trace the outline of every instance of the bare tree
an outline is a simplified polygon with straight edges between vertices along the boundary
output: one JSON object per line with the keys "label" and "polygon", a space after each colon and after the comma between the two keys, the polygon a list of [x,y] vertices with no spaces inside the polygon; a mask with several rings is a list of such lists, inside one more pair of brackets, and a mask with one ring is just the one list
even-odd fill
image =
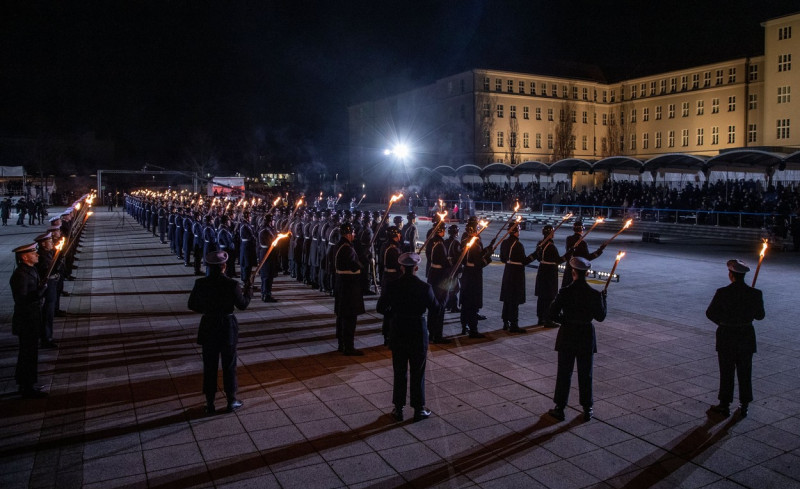
{"label": "bare tree", "polygon": [[517,152],[518,139],[519,123],[517,117],[509,117],[509,149],[508,153],[509,157],[509,164],[514,165],[518,163],[519,156]]}
{"label": "bare tree", "polygon": [[186,161],[192,170],[202,176],[215,173],[219,170],[219,161],[215,147],[209,134],[204,131],[198,130],[191,134],[188,144],[185,149]]}
{"label": "bare tree", "polygon": [[486,94],[482,94],[477,97],[478,105],[480,109],[480,114],[478,118],[478,137],[476,143],[476,155],[487,154],[487,162],[491,162],[493,152],[491,143],[493,131],[496,123],[497,97]]}
{"label": "bare tree", "polygon": [[572,113],[576,106],[568,99],[562,102],[560,107],[559,120],[556,126],[555,137],[555,142],[552,159],[556,161],[572,157],[574,153],[574,137],[573,133],[574,125]]}

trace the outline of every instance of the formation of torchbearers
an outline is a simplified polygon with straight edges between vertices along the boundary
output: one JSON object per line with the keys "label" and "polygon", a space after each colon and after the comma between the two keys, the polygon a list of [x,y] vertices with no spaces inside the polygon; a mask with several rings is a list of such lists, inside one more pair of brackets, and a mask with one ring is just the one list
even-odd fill
{"label": "formation of torchbearers", "polygon": [[[228,412],[243,405],[236,397],[236,346],[239,326],[232,311],[248,307],[257,276],[262,302],[278,302],[272,295],[272,282],[280,273],[334,297],[338,351],[350,357],[365,354],[353,345],[358,315],[365,313],[364,296],[380,294],[377,311],[384,315],[383,342],[392,349],[395,381],[393,417],[401,421],[408,374],[411,370],[411,398],[415,421],[431,415],[424,402],[425,354],[429,343],[447,344],[453,341],[443,335],[444,313],[459,313],[463,335],[477,339],[485,337],[478,329],[483,303],[483,268],[490,264],[497,247],[504,269],[501,290],[503,329],[513,334],[526,333],[519,323],[519,306],[526,301],[524,267],[535,260],[540,263],[536,276],[537,326],[560,328],[555,342],[558,353],[557,384],[551,416],[563,421],[572,372],[577,362],[581,406],[585,421],[593,418],[591,375],[596,343],[593,321],[605,320],[608,287],[625,252],[618,253],[603,290],[596,290],[585,281],[593,259],[601,255],[609,243],[632,225],[632,219],[591,253],[584,238],[598,225],[600,218],[587,231],[580,220],[573,221],[573,234],[567,238],[565,254],[560,254],[554,241],[555,232],[573,217],[569,213],[555,226],[546,225],[533,253],[527,254],[519,238],[518,204],[486,247],[480,236],[492,223],[471,216],[459,237],[459,225],[447,223],[447,212],[436,213],[423,245],[416,249],[419,236],[414,211],[408,213],[406,222],[398,215],[389,223],[391,207],[403,198],[402,194],[391,195],[385,211],[369,213],[357,209],[335,212],[336,199],[315,198],[309,205],[303,195],[290,200],[288,195],[227,199],[180,192],[137,191],[126,196],[125,211],[172,250],[176,257],[202,277],[196,282],[188,307],[203,314],[197,340],[203,347],[206,411],[215,414],[216,374],[221,356]],[[714,300],[707,316],[717,324],[721,379],[720,402],[714,412],[728,413],[733,389],[733,372],[739,370],[743,417],[752,398],[749,388],[750,364],[755,343],[752,320],[764,317],[759,291],[751,286],[744,285],[743,276],[750,269],[740,261],[728,261],[732,284],[754,292],[744,301],[742,289]],[[424,282],[416,276],[421,253],[427,256]],[[744,341],[753,344],[749,356],[729,347]],[[558,264],[567,264],[561,287],[558,283]],[[739,308],[718,305],[726,300],[736,302]],[[721,347],[719,337],[732,337]]]}
{"label": "formation of torchbearers", "polygon": [[51,217],[46,231],[33,238],[33,242],[14,248],[16,266],[10,278],[10,285],[14,301],[14,311],[12,319],[12,333],[18,337],[19,346],[15,377],[19,394],[26,398],[42,398],[48,395],[38,383],[38,362],[39,348],[52,349],[58,346],[53,337],[54,317],[65,317],[67,312],[61,309],[60,297],[70,295],[64,288],[64,280],[75,280],[72,273],[81,236],[88,219],[93,213],[90,209],[96,197],[95,193],[87,193],[73,203],[59,215]]}

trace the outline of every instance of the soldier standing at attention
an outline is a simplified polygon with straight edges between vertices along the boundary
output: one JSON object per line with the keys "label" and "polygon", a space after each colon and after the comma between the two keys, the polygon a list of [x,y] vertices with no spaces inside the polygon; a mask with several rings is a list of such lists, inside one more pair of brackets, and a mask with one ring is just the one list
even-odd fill
{"label": "soldier standing at attention", "polygon": [[42,316],[42,298],[46,290],[46,285],[41,284],[40,278],[35,266],[39,259],[35,243],[18,247],[14,249],[17,266],[10,278],[10,286],[14,302],[14,310],[12,318],[12,333],[18,337],[19,343],[19,349],[15,377],[20,394],[25,398],[42,398],[48,395],[35,386],[38,379],[38,346]]}
{"label": "soldier standing at attention", "polygon": [[203,392],[206,398],[206,414],[212,414],[216,412],[214,401],[217,390],[217,370],[221,357],[223,374],[223,383],[227,401],[227,413],[242,407],[242,402],[236,399],[237,386],[236,367],[237,359],[238,323],[234,313],[234,307],[243,310],[249,305],[251,294],[251,285],[249,277],[245,277],[244,291],[237,281],[224,275],[228,257],[226,252],[216,251],[204,257],[208,271],[208,276],[196,280],[188,301],[188,309],[203,314],[198,331],[198,344],[202,345],[203,371]]}
{"label": "soldier standing at attention", "polygon": [[[585,229],[582,221],[578,220],[573,223],[574,234],[566,238],[566,256],[570,257],[582,257],[590,261],[594,260],[602,254],[607,244],[603,244],[594,252],[589,254],[588,246],[585,240],[581,240],[576,247],[575,243],[577,243]],[[572,283],[571,267],[568,260],[567,260],[562,280],[561,289]]]}
{"label": "soldier standing at attention", "polygon": [[[278,264],[277,255],[274,249],[267,258],[259,272],[261,283],[261,296],[262,302],[271,303],[277,302],[277,299],[272,297],[272,288],[274,279],[277,275],[278,269]],[[259,231],[258,242],[259,240],[258,263],[262,260],[277,236],[277,232],[272,225],[272,214],[264,214],[263,228]]]}
{"label": "soldier standing at attention", "polygon": [[762,292],[745,284],[744,280],[745,274],[751,269],[740,260],[728,260],[727,265],[730,285],[717,290],[706,312],[706,316],[718,326],[716,332],[716,349],[718,353],[720,380],[718,398],[720,403],[710,409],[726,416],[730,415],[730,404],[733,400],[734,384],[734,373],[738,374],[739,386],[740,416],[747,417],[749,403],[753,400],[752,385],[752,357],[756,350],[756,338],[752,320],[763,320],[765,315]]}
{"label": "soldier standing at attention", "polygon": [[428,333],[424,313],[433,314],[441,307],[434,295],[432,287],[414,275],[421,257],[415,253],[404,253],[399,258],[399,263],[403,270],[403,275],[395,281],[390,282],[378,301],[377,311],[390,319],[390,347],[392,351],[393,377],[393,400],[394,408],[392,415],[396,421],[403,421],[403,408],[405,404],[409,369],[410,371],[410,404],[414,409],[414,421],[419,421],[430,416],[431,412],[425,406],[425,372],[428,347]]}
{"label": "soldier standing at attention", "polygon": [[444,313],[445,303],[447,299],[449,286],[448,279],[451,267],[448,259],[443,240],[444,230],[443,225],[435,228],[435,234],[429,242],[429,249],[426,253],[428,258],[429,270],[427,276],[427,283],[431,285],[435,297],[439,305],[428,313],[428,323],[430,334],[430,342],[437,344],[450,344],[453,340],[443,337]]}
{"label": "soldier standing at attention", "polygon": [[416,243],[419,237],[418,230],[416,224],[416,216],[415,212],[411,211],[407,215],[407,224],[402,228],[403,238],[403,251],[410,253],[415,251]]}
{"label": "soldier standing at attention", "polygon": [[340,227],[340,239],[333,254],[333,261],[335,273],[334,294],[335,298],[336,334],[339,344],[338,350],[348,356],[362,356],[363,352],[354,348],[354,338],[357,320],[357,316],[365,312],[363,297],[360,284],[360,275],[363,268],[352,245],[354,238],[354,231],[352,225],[348,222],[343,222]]}
{"label": "soldier standing at attention", "polygon": [[[461,252],[461,243],[458,238],[458,234],[459,230],[457,224],[451,224],[448,228],[448,238],[444,240],[444,245],[450,267],[454,266]],[[448,296],[443,308],[452,313],[461,313],[458,304],[458,294],[460,290],[459,285],[459,275],[457,272],[448,288]]]}
{"label": "soldier standing at attention", "polygon": [[483,270],[491,261],[491,257],[487,255],[488,248],[484,250],[478,234],[476,221],[469,221],[466,226],[466,235],[462,243],[462,247],[467,246],[472,237],[479,237],[467,251],[463,263],[463,270],[461,280],[460,304],[461,310],[460,318],[462,326],[462,334],[468,334],[469,338],[485,338],[483,334],[479,333],[477,326],[480,318],[479,311],[483,304]]}
{"label": "soldier standing at attention", "polygon": [[519,227],[515,222],[511,227],[508,238],[503,241],[500,246],[500,260],[505,263],[500,294],[500,299],[503,303],[502,317],[503,321],[503,329],[513,333],[526,333],[525,329],[519,327],[519,305],[525,303],[526,299],[525,274],[525,267],[534,260],[534,254],[526,255],[523,244],[519,240]]}
{"label": "soldier standing at attention", "polygon": [[545,225],[542,229],[543,238],[537,245],[534,255],[540,263],[535,282],[535,294],[537,297],[537,308],[538,324],[547,327],[558,327],[557,323],[551,320],[549,313],[549,309],[550,305],[558,293],[558,264],[565,262],[564,258],[560,256],[550,234],[553,232],[553,226],[549,225]]}
{"label": "soldier standing at attention", "polygon": [[573,257],[571,261],[573,283],[560,291],[550,307],[550,317],[559,318],[561,325],[557,336],[555,349],[558,353],[557,381],[554,396],[555,407],[549,411],[550,415],[560,421],[565,419],[564,409],[567,405],[573,369],[577,360],[579,391],[579,401],[583,408],[583,419],[588,422],[593,416],[592,374],[593,366],[593,354],[597,352],[595,329],[592,323],[593,319],[602,322],[606,316],[606,293],[595,290],[585,281],[585,276],[592,264],[583,257]]}

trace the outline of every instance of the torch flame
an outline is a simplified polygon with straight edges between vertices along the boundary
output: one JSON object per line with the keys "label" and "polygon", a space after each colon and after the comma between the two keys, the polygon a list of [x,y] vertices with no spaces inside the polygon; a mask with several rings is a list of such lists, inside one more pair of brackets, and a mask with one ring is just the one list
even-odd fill
{"label": "torch flame", "polygon": [[469,241],[466,246],[467,248],[471,247],[478,238],[477,236],[473,237]]}
{"label": "torch flame", "polygon": [[300,207],[301,204],[302,206],[303,200],[302,198],[301,198],[297,201],[296,208],[296,209]]}
{"label": "torch flame", "polygon": [[602,217],[598,217],[595,219],[595,223],[598,224],[604,222],[604,218]]}
{"label": "torch flame", "polygon": [[519,209],[520,205],[519,202],[517,202],[514,208],[514,212],[516,213]]}
{"label": "torch flame", "polygon": [[481,220],[479,223],[479,225],[483,228],[489,227],[488,226],[489,222],[485,220]]}
{"label": "torch flame", "polygon": [[75,204],[75,209],[78,210],[79,210],[81,206],[80,202],[79,202]]}
{"label": "torch flame", "polygon": [[762,258],[765,256],[765,253],[768,247],[768,241],[767,239],[763,239],[763,243],[761,251],[759,256]]}
{"label": "torch flame", "polygon": [[517,216],[515,220],[516,223],[519,223],[521,221],[522,217],[523,216]]}
{"label": "torch flame", "polygon": [[273,203],[273,207],[276,206],[277,206],[281,199],[280,197],[277,197]]}
{"label": "torch flame", "polygon": [[443,211],[445,212],[437,213],[441,221],[444,221],[447,216],[448,212],[447,211]]}
{"label": "torch flame", "polygon": [[280,240],[288,236],[290,234],[286,233],[281,233],[277,235],[276,239],[272,242],[272,246],[274,247],[277,246],[279,240]]}
{"label": "torch flame", "polygon": [[341,198],[342,194],[340,193],[339,192],[338,197]]}
{"label": "torch flame", "polygon": [[565,221],[567,220],[573,216],[573,213],[571,212],[569,212],[561,219]]}
{"label": "torch flame", "polygon": [[93,215],[94,212],[93,211],[89,211],[87,214],[87,216],[89,216]]}
{"label": "torch flame", "polygon": [[619,252],[616,257],[616,261],[622,260],[620,259],[625,256],[626,253],[624,252]]}
{"label": "torch flame", "polygon": [[366,194],[363,194],[362,197],[363,200],[366,196]]}
{"label": "torch flame", "polygon": [[393,203],[399,200],[404,196],[402,195],[404,194],[400,193],[396,195],[394,195],[391,197],[390,202]]}
{"label": "torch flame", "polygon": [[65,243],[65,237],[62,237],[54,248],[60,251],[63,247]]}
{"label": "torch flame", "polygon": [[632,225],[632,219],[628,219],[625,224],[623,228],[624,229],[626,229]]}

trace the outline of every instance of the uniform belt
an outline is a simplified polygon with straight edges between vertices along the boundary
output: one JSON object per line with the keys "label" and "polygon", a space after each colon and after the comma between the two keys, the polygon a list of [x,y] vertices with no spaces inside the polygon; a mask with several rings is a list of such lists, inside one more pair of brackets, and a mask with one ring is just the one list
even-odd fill
{"label": "uniform belt", "polygon": [[506,264],[515,265],[523,266],[524,264],[520,262],[508,261],[507,260]]}
{"label": "uniform belt", "polygon": [[430,266],[431,268],[440,269],[445,268],[441,265],[435,264],[431,264]]}
{"label": "uniform belt", "polygon": [[318,241],[318,238],[312,238],[313,241]]}
{"label": "uniform belt", "polygon": [[260,247],[265,249],[269,248],[269,245],[266,245],[260,244]]}
{"label": "uniform belt", "polygon": [[404,244],[410,244],[410,241],[404,241]]}
{"label": "uniform belt", "polygon": [[248,239],[241,239],[242,242],[246,242],[250,240]]}
{"label": "uniform belt", "polygon": [[557,265],[557,263],[553,262],[541,261],[540,264],[547,265]]}
{"label": "uniform belt", "polygon": [[468,267],[473,267],[476,265],[471,263],[466,263],[465,266]]}
{"label": "uniform belt", "polygon": [[356,271],[344,270],[338,270],[337,268],[336,273],[337,274],[349,274],[354,275],[362,273],[359,271],[361,270]]}
{"label": "uniform belt", "polygon": [[228,247],[224,245],[220,245],[220,249],[224,249],[223,250],[227,248]]}
{"label": "uniform belt", "polygon": [[392,273],[397,272],[397,269],[384,268],[385,273],[386,272],[388,272]]}

